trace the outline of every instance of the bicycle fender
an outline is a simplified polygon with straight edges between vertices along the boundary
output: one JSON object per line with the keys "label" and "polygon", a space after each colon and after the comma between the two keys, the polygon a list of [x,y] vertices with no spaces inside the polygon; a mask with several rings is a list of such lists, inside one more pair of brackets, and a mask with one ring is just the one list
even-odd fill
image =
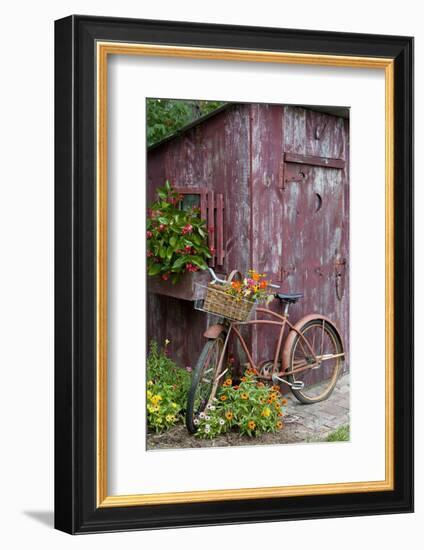
{"label": "bicycle fender", "polygon": [[290,356],[290,352],[296,336],[303,325],[315,319],[320,319],[330,324],[334,328],[343,348],[343,341],[339,330],[333,321],[327,317],[323,315],[319,314],[308,314],[299,320],[290,331],[286,339],[282,352],[282,364],[283,370],[288,369],[289,365]]}
{"label": "bicycle fender", "polygon": [[212,339],[216,339],[225,329],[224,325],[218,324],[214,324],[216,325],[212,325],[202,334],[207,338]]}

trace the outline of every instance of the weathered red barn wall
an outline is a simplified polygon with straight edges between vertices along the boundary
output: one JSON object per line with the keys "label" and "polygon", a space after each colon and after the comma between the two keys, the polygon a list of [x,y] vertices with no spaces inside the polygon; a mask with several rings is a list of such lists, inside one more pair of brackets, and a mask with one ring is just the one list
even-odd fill
{"label": "weathered red barn wall", "polygon": [[[167,142],[148,152],[147,175],[148,186],[147,191],[148,204],[154,199],[155,189],[167,180],[174,186],[191,188],[200,186],[224,194],[225,207],[224,214],[224,247],[226,254],[224,265],[225,271],[233,265],[245,271],[250,264],[250,200],[249,119],[243,106],[236,106],[224,111],[187,131],[181,136]],[[148,294],[147,306],[148,310],[148,338],[162,341],[166,338],[171,339],[170,352],[181,364],[193,366],[204,342],[203,334],[208,322],[206,314],[194,310],[192,302],[185,301],[152,294]]]}
{"label": "weathered red barn wall", "polygon": [[[154,149],[148,153],[148,203],[153,200],[155,187],[162,186],[166,178],[177,187],[204,187],[224,195],[224,240],[226,255],[222,269],[228,273],[235,268],[245,271],[251,267],[268,274],[285,291],[303,291],[305,298],[291,308],[291,320],[295,321],[306,313],[321,312],[336,321],[348,346],[349,306],[348,250],[349,240],[348,120],[307,109],[288,106],[254,104],[233,106]],[[207,325],[207,315],[194,310],[191,302],[148,294],[148,337],[161,341],[171,339],[170,352],[182,365],[194,365],[203,343],[202,333]],[[344,169],[283,163],[284,152],[346,160]],[[252,342],[257,360],[272,358],[275,330],[254,330]],[[284,174],[298,171],[303,174],[299,181],[284,181]],[[281,306],[276,300],[271,307],[281,311]]]}

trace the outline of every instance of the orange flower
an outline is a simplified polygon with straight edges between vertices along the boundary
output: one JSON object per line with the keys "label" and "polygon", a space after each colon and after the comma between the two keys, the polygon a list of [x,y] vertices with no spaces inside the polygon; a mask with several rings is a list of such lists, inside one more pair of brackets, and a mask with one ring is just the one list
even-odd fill
{"label": "orange flower", "polygon": [[246,393],[242,393],[241,396],[242,399],[247,400],[248,398],[248,394]]}
{"label": "orange flower", "polygon": [[232,380],[233,379],[230,378],[226,379],[223,385],[226,386],[231,386],[232,382]]}
{"label": "orange flower", "polygon": [[262,382],[258,382],[257,387],[260,388],[264,387],[264,383]]}
{"label": "orange flower", "polygon": [[247,425],[249,430],[254,430],[256,426],[255,422],[252,420],[250,420]]}
{"label": "orange flower", "polygon": [[279,418],[280,417],[284,416],[283,415],[283,414],[280,410],[278,413]]}
{"label": "orange flower", "polygon": [[286,398],[284,398],[281,400],[281,404],[284,406],[287,405],[288,401]]}
{"label": "orange flower", "polygon": [[241,382],[246,382],[246,380],[247,380],[245,376],[244,375],[241,379]]}
{"label": "orange flower", "polygon": [[239,388],[238,384],[237,386],[236,384],[234,387],[233,385],[233,390],[238,390]]}
{"label": "orange flower", "polygon": [[222,395],[220,398],[221,401],[226,401],[227,400],[227,396],[226,395]]}
{"label": "orange flower", "polygon": [[283,428],[284,425],[282,421],[278,421],[276,425],[277,428],[279,429]]}
{"label": "orange flower", "polygon": [[233,413],[231,411],[227,411],[225,414],[226,419],[229,421],[231,421],[233,418]]}
{"label": "orange flower", "polygon": [[232,282],[231,283],[231,287],[236,290],[240,290],[242,285],[241,281],[234,281]]}
{"label": "orange flower", "polygon": [[271,387],[271,390],[275,392],[279,392],[281,391],[279,386],[274,385],[274,386]]}
{"label": "orange flower", "polygon": [[256,273],[258,272],[253,272],[252,275],[252,279],[255,281],[259,281],[260,277],[261,277],[260,274]]}
{"label": "orange flower", "polygon": [[261,289],[265,289],[266,288],[268,284],[266,280],[262,280],[259,284],[259,288]]}
{"label": "orange flower", "polygon": [[274,408],[278,411],[280,410],[280,406],[278,402],[279,401],[274,401]]}

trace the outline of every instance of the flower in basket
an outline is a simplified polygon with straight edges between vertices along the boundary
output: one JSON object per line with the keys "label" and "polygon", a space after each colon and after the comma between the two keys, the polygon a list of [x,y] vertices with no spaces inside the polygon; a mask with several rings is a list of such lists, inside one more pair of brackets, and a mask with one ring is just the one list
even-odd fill
{"label": "flower in basket", "polygon": [[265,274],[260,274],[255,270],[251,269],[241,281],[232,281],[226,290],[226,293],[234,297],[239,300],[246,300],[254,302],[260,302],[267,301],[267,303],[273,299],[273,295],[269,289],[270,281],[267,280]]}
{"label": "flower in basket", "polygon": [[146,234],[147,254],[147,271],[149,276],[158,276],[165,280],[169,279],[175,284],[185,272],[194,272],[207,269],[207,259],[212,256],[208,244],[208,233],[205,221],[201,219],[199,209],[196,207],[185,210],[181,209],[182,196],[166,180],[165,187],[157,189],[157,200],[148,209]]}

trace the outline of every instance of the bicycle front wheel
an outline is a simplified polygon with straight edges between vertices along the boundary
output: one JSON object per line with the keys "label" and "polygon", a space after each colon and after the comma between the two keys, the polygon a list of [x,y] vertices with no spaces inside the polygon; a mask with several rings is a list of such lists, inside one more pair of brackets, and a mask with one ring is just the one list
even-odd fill
{"label": "bicycle front wheel", "polygon": [[[197,363],[192,375],[192,381],[188,396],[186,415],[186,424],[187,428],[190,433],[195,433],[197,429],[196,423],[200,414],[204,412],[209,401],[213,397],[212,392],[215,379],[218,374],[218,368],[221,356],[224,348],[225,334],[222,334],[215,339],[207,341],[200,355]],[[225,366],[225,357],[222,364]]]}
{"label": "bicycle front wheel", "polygon": [[289,373],[287,378],[290,383],[300,382],[304,383],[302,389],[292,389],[292,392],[300,402],[309,404],[318,402],[327,399],[334,389],[341,371],[344,358],[343,347],[337,331],[330,322],[321,318],[317,318],[307,322],[302,326],[294,339],[289,357]]}

